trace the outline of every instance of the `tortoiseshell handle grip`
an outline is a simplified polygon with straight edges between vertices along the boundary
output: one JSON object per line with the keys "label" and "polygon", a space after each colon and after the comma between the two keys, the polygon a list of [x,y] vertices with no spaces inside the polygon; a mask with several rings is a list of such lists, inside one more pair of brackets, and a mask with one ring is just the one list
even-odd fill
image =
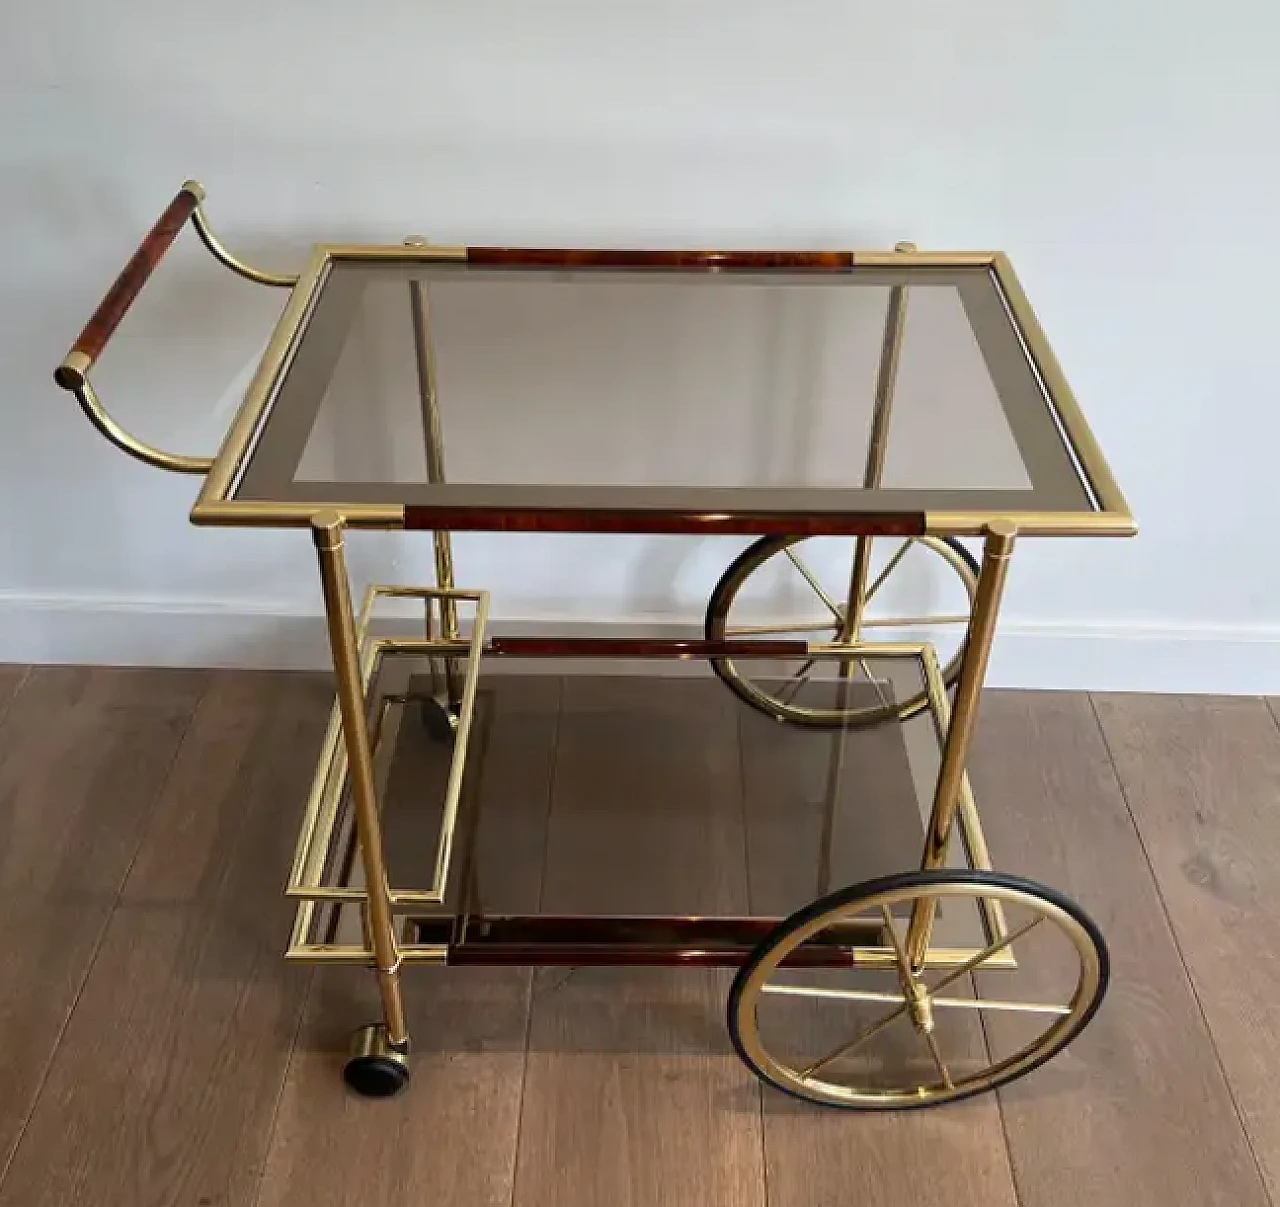
{"label": "tortoiseshell handle grip", "polygon": [[74,390],[83,384],[85,375],[97,359],[163,256],[204,197],[204,189],[194,181],[187,181],[179,190],[113,283],[76,340],[71,350],[54,374],[56,382],[65,389]]}

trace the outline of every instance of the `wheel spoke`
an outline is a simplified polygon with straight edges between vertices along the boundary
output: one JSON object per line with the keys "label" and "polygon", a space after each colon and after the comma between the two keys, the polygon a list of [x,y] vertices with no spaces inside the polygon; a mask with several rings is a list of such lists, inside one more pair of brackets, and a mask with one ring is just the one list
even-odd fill
{"label": "wheel spoke", "polygon": [[811,622],[791,623],[782,622],[771,625],[752,625],[726,626],[725,637],[731,637],[791,633],[800,633],[831,630],[834,626],[829,622]]}
{"label": "wheel spoke", "polygon": [[922,627],[928,626],[965,625],[969,623],[970,617],[966,614],[947,614],[949,615],[927,616],[891,617],[864,620],[862,628]]}
{"label": "wheel spoke", "polygon": [[935,1033],[930,1030],[924,1032],[925,1038],[936,1066],[947,1090],[953,1090],[954,1086],[947,1066],[942,1057]]}
{"label": "wheel spoke", "polygon": [[830,1000],[875,1002],[896,1005],[905,1004],[906,1000],[902,994],[877,991],[840,989],[783,984],[772,985],[767,984],[762,987],[761,993]]}
{"label": "wheel spoke", "polygon": [[901,562],[909,550],[913,540],[908,537],[901,545],[879,573],[868,588],[864,603],[869,603],[884,582],[888,578]]}
{"label": "wheel spoke", "polygon": [[993,943],[956,969],[949,972],[931,987],[926,990],[931,997],[939,991],[957,980],[1024,936],[1042,922],[1045,916],[1041,914],[1019,928],[1009,935]]}
{"label": "wheel spoke", "polygon": [[802,686],[807,680],[817,660],[811,657],[804,663],[799,672],[783,687],[777,693],[775,697],[779,703],[790,704]]}
{"label": "wheel spoke", "polygon": [[913,978],[911,968],[890,911],[887,906],[882,903],[880,907],[884,926],[890,937],[899,971],[900,977],[905,978],[904,984],[909,983]]}
{"label": "wheel spoke", "polygon": [[797,1071],[797,1076],[803,1079],[840,1057],[850,1053],[884,1029],[908,1010],[908,1004],[905,1002],[866,1028],[852,1040],[837,1047],[803,1069]]}
{"label": "wheel spoke", "polygon": [[[903,1004],[906,1000],[901,993],[867,990],[855,990],[784,984],[766,984],[760,992],[766,994],[828,1000],[883,1003],[893,1005]],[[997,999],[940,997],[930,994],[930,1002],[932,1007],[1030,1013],[1063,1016],[1071,1013],[1071,1006]]]}
{"label": "wheel spoke", "polygon": [[930,995],[930,1003],[936,1007],[969,1009],[978,1011],[987,1010],[1034,1013],[1064,1016],[1071,1013],[1071,1007],[1046,1003],[1036,1003],[1010,1000],[971,998],[941,998]]}
{"label": "wheel spoke", "polygon": [[865,659],[858,659],[858,665],[869,682],[873,687],[879,700],[881,706],[885,708],[890,707],[890,703],[885,694],[878,680],[873,677],[867,665]]}
{"label": "wheel spoke", "polygon": [[844,624],[844,614],[841,608],[834,602],[813,573],[794,551],[793,547],[789,546],[784,550],[787,557],[806,581],[818,597],[832,614],[839,626]]}

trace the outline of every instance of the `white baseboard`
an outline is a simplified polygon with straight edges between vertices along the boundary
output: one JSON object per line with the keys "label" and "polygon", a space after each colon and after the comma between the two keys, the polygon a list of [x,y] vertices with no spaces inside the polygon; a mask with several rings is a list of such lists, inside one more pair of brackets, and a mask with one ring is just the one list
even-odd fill
{"label": "white baseboard", "polygon": [[[39,597],[0,593],[0,662],[294,669],[320,669],[329,665],[323,618],[294,609],[246,602]],[[989,677],[990,685],[1019,688],[1280,695],[1280,628],[1088,625],[1012,622],[1001,625]],[[697,635],[690,625],[658,620],[505,620],[493,624],[494,631],[537,634],[632,635],[657,631],[673,636]]]}

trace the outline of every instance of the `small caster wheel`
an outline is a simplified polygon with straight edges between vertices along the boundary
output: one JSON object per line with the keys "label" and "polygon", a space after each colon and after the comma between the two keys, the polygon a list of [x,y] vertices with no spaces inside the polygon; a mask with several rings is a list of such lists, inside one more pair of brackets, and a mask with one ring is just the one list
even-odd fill
{"label": "small caster wheel", "polygon": [[451,741],[458,726],[458,710],[456,706],[437,698],[431,697],[420,701],[420,711],[423,725],[432,738],[442,742]]}
{"label": "small caster wheel", "polygon": [[354,1033],[351,1044],[350,1055],[344,1067],[343,1076],[348,1086],[362,1097],[383,1098],[394,1096],[408,1083],[410,1076],[407,1054],[392,1046],[387,1040],[386,1029],[383,1024],[372,1024],[361,1028]]}

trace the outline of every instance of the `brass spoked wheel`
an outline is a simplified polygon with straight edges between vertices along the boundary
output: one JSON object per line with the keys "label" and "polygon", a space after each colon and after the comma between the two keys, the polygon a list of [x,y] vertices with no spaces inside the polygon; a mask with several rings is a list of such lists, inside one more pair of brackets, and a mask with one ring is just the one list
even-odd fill
{"label": "brass spoked wheel", "polygon": [[[861,726],[915,715],[928,706],[928,693],[919,682],[900,692],[873,669],[874,643],[927,643],[933,646],[947,687],[959,677],[966,633],[980,570],[970,551],[953,539],[914,537],[910,538],[869,538],[869,558],[862,625],[856,657],[799,658],[791,662],[743,662],[725,658],[712,661],[717,675],[746,703],[777,720],[814,727]],[[705,622],[707,640],[782,637],[829,644],[847,639],[846,615],[856,540],[842,537],[767,537],[753,543],[731,564],[711,595]],[[843,673],[854,682],[841,690],[831,676]]]}
{"label": "brass spoked wheel", "polygon": [[[1004,1085],[1048,1061],[1083,1029],[1100,1005],[1109,976],[1108,952],[1099,930],[1080,907],[1058,893],[1021,878],[988,872],[946,870],[903,874],[861,884],[827,896],[784,921],[739,971],[728,999],[728,1025],[739,1055],[763,1080],[792,1095],[819,1103],[855,1109],[898,1109],[946,1103]],[[992,909],[1004,919],[1003,935],[980,946],[942,948],[939,937],[971,911]],[[931,900],[938,910],[923,972],[912,968],[906,954],[907,928],[914,905]]]}

